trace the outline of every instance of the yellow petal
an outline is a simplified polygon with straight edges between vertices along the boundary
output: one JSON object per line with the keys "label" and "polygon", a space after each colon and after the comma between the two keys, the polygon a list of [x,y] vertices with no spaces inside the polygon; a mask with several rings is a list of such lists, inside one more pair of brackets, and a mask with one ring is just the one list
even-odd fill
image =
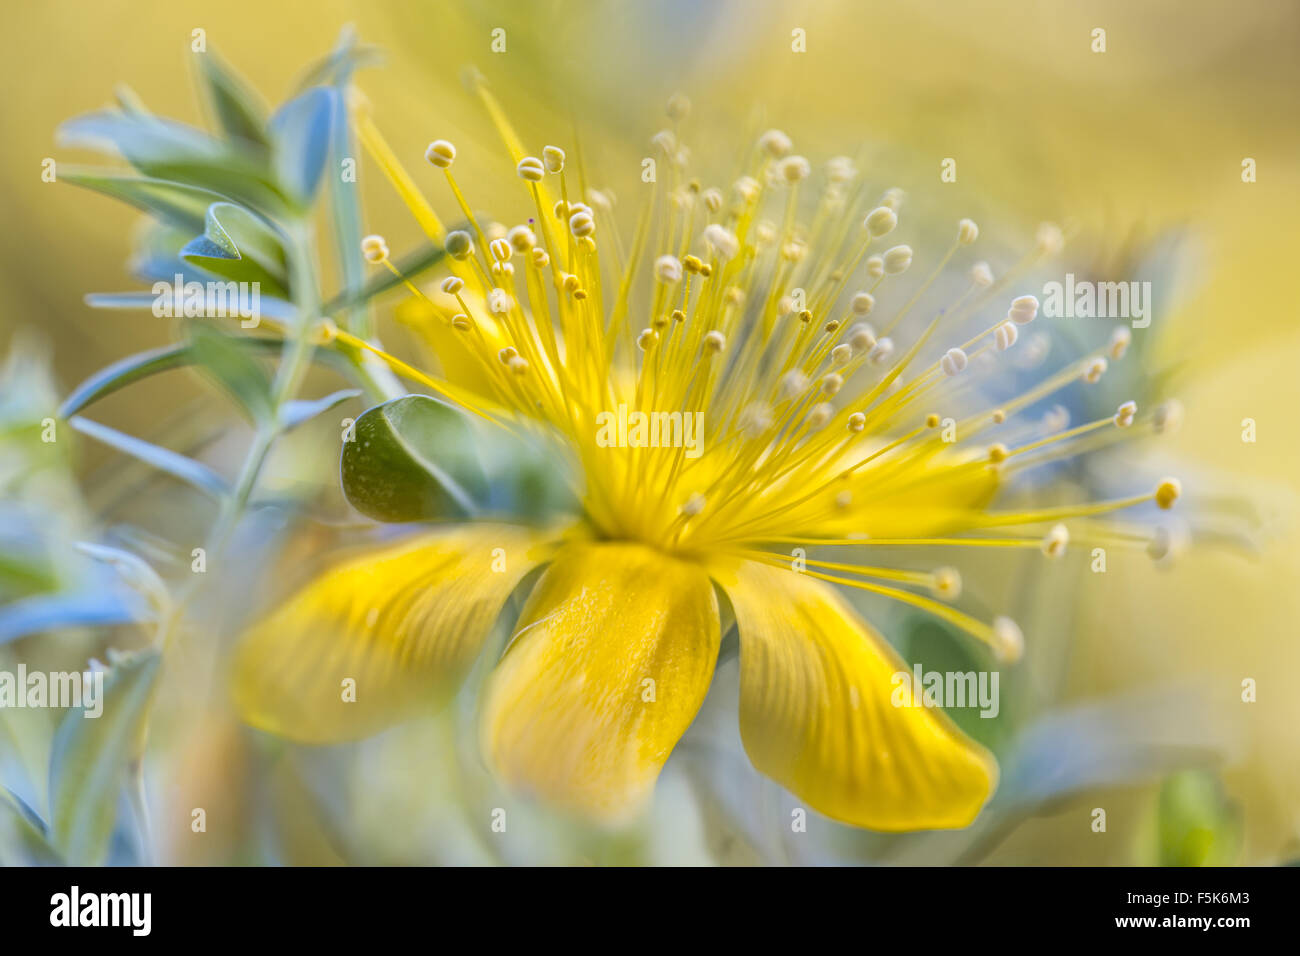
{"label": "yellow petal", "polygon": [[[300,742],[324,743],[362,738],[436,704],[443,693],[453,689],[476,655],[510,593],[524,575],[547,556],[548,549],[541,533],[513,526],[472,524],[426,534],[336,566],[310,583],[247,633],[235,655],[233,689],[236,706],[246,723]],[[350,679],[355,700],[347,700]]]}
{"label": "yellow petal", "polygon": [[893,706],[894,675],[910,668],[876,632],[861,622],[833,588],[793,571],[746,562],[719,570],[718,577],[734,606],[741,640],[741,733],[752,763],[822,813],[842,822],[884,831],[963,827],[973,820],[996,785],[997,769],[993,756],[963,734],[940,709]]}
{"label": "yellow petal", "polygon": [[[497,396],[482,358],[471,350],[466,333],[455,330],[450,324],[452,315],[460,309],[439,311],[424,300],[412,297],[397,305],[395,315],[398,321],[414,329],[420,342],[428,348],[443,376],[447,381],[495,401]],[[493,320],[484,300],[480,295],[476,301],[470,301],[479,330],[487,344],[486,354],[494,359],[499,349],[510,343]],[[475,294],[466,289],[462,293],[463,298],[476,299]]]}
{"label": "yellow petal", "polygon": [[636,544],[582,543],[568,546],[543,575],[520,618],[519,629],[489,681],[483,708],[482,743],[489,762],[508,785],[569,809],[611,821],[635,812],[651,791],[663,763],[698,711],[711,680],[720,641],[718,607],[711,583],[702,569]]}

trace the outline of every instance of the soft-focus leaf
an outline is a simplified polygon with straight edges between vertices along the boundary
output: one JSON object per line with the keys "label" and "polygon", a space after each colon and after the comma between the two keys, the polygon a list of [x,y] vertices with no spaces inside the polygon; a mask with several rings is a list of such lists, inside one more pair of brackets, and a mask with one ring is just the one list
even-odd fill
{"label": "soft-focus leaf", "polygon": [[59,411],[60,417],[67,418],[77,413],[100,398],[117,390],[156,373],[181,366],[189,362],[191,353],[189,343],[180,343],[129,356],[106,367],[85,380],[66,398]]}
{"label": "soft-focus leaf", "polygon": [[169,223],[194,231],[203,229],[208,208],[214,203],[224,200],[223,196],[210,190],[179,183],[110,170],[103,170],[86,167],[59,167],[59,179],[114,197],[126,202]]}
{"label": "soft-focus leaf", "polygon": [[351,504],[364,514],[379,521],[400,522],[455,517],[474,512],[488,489],[475,453],[463,415],[450,406],[424,395],[409,395],[370,409],[357,420],[353,439],[343,444],[341,467],[343,489]]}
{"label": "soft-focus leaf", "polygon": [[170,594],[165,584],[153,568],[140,557],[121,549],[89,542],[77,542],[77,550],[113,568],[121,579],[137,593],[149,599],[153,607],[160,611],[170,605]]}
{"label": "soft-focus leaf", "polygon": [[276,176],[283,190],[304,207],[310,204],[316,193],[328,156],[330,127],[337,91],[326,87],[313,87],[280,108],[272,118],[269,125],[273,146],[273,160]]}
{"label": "soft-focus leaf", "polygon": [[[356,161],[357,151],[346,100],[353,64],[345,55],[355,44],[354,31],[344,28],[336,53],[342,64],[331,81],[338,94],[334,97],[329,160],[331,173],[326,179],[336,252],[343,274],[343,287],[341,295],[353,301],[342,321],[344,327],[364,338],[371,338],[369,311],[357,297],[365,281],[365,268],[360,247],[362,229],[359,192],[360,186]],[[348,177],[341,175],[345,161],[353,164],[353,175]]]}
{"label": "soft-focus leaf", "polygon": [[[7,787],[0,786],[0,809],[9,812],[18,829],[18,835],[26,851],[26,859],[21,860],[24,864],[57,865],[63,862],[55,847],[51,844],[48,824],[17,794]],[[0,855],[0,865],[12,865],[19,861],[7,861]]]}
{"label": "soft-focus leaf", "polygon": [[1207,764],[1224,758],[1233,747],[1232,731],[1205,716],[1207,708],[1189,694],[1170,690],[1149,693],[1138,699],[1114,699],[1101,703],[1083,704],[1047,715],[1025,729],[1018,737],[1002,764],[1002,781],[990,808],[1005,811],[1036,807],[1087,789],[1135,783],[1196,763]]}
{"label": "soft-focus leaf", "polygon": [[[151,292],[126,292],[124,293],[92,293],[86,295],[84,300],[90,307],[106,309],[153,311],[159,295]],[[259,302],[259,310],[262,317],[283,323],[290,323],[296,320],[298,313],[294,306],[285,300],[274,296],[261,296]],[[168,291],[162,294],[171,295]]]}
{"label": "soft-focus leaf", "polygon": [[262,367],[238,343],[237,339],[220,332],[205,323],[193,323],[187,331],[199,367],[236,401],[238,405],[254,423],[269,423],[274,416],[270,379]]}
{"label": "soft-focus leaf", "polygon": [[1227,797],[1219,780],[1210,772],[1191,770],[1172,774],[1161,786],[1156,811],[1156,823],[1158,842],[1158,866],[1225,866],[1234,864],[1241,847],[1242,821],[1240,808]]}
{"label": "soft-focus leaf", "polygon": [[295,400],[287,402],[280,408],[280,421],[283,428],[289,430],[302,424],[349,399],[360,397],[363,393],[358,389],[347,389],[337,391],[318,399],[310,400]]}
{"label": "soft-focus leaf", "polygon": [[[102,398],[126,386],[158,373],[192,364],[197,360],[197,354],[191,343],[183,342],[130,356],[116,362],[95,373],[79,385],[65,400],[59,411],[60,417],[68,418]],[[242,336],[232,339],[241,348],[258,355],[277,355],[283,350],[283,343],[277,339]],[[346,364],[346,360],[336,352],[318,349],[314,357],[322,361],[341,366]]]}
{"label": "soft-focus leaf", "polygon": [[61,145],[113,149],[146,176],[206,189],[240,200],[260,210],[274,212],[283,208],[283,196],[264,163],[249,151],[236,148],[192,127],[151,116],[110,111],[101,111],[72,119],[59,128]]}
{"label": "soft-focus leaf", "polygon": [[0,501],[0,601],[6,601],[35,592],[54,590],[58,587],[59,573],[50,551],[48,536],[48,514],[41,507],[29,507],[17,501]]}
{"label": "soft-focus leaf", "polygon": [[0,645],[37,633],[75,627],[102,627],[148,620],[150,615],[144,604],[133,595],[103,589],[82,591],[38,594],[12,602],[0,608]]}
{"label": "soft-focus leaf", "polygon": [[114,100],[120,109],[128,115],[149,116],[151,112],[144,103],[141,97],[130,87],[124,83],[119,83],[114,88]]}
{"label": "soft-focus leaf", "polygon": [[138,744],[142,722],[161,661],[160,655],[153,649],[121,657],[115,661],[103,684],[102,714],[95,718],[85,717],[85,708],[69,709],[56,732],[51,753],[49,792],[52,839],[68,861],[75,864],[95,864],[105,857],[115,821],[119,792],[126,765]]}
{"label": "soft-focus leaf", "polygon": [[102,424],[77,416],[69,420],[69,424],[80,432],[146,463],[219,499],[227,493],[227,484],[218,474],[199,462],[136,437],[122,433]]}
{"label": "soft-focus leaf", "polygon": [[307,67],[299,84],[299,90],[319,85],[339,85],[341,80],[357,69],[378,64],[383,60],[382,48],[355,43],[355,36],[346,27],[338,45],[331,53]]}
{"label": "soft-focus leaf", "polygon": [[270,146],[265,131],[266,123],[266,109],[251,88],[212,51],[198,55],[199,68],[219,124],[227,136],[264,147]]}
{"label": "soft-focus leaf", "polygon": [[48,826],[38,813],[33,809],[13,791],[7,787],[0,787],[0,805],[8,806],[29,826],[43,838],[48,834]]}

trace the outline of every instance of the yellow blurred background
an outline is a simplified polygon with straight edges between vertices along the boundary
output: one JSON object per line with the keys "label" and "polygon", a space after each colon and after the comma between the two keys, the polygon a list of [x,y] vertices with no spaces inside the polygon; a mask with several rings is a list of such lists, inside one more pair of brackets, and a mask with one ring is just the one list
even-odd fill
{"label": "yellow blurred background", "polygon": [[[469,194],[510,169],[460,80],[462,67],[475,64],[510,108],[530,144],[577,123],[594,168],[634,169],[671,93],[686,90],[697,107],[689,142],[697,152],[728,149],[760,121],[788,129],[802,151],[819,158],[872,143],[871,153],[956,214],[991,209],[1029,235],[1041,218],[1074,222],[1090,248],[1118,247],[1132,234],[1179,230],[1199,249],[1189,295],[1173,313],[1157,313],[1163,359],[1183,363],[1187,426],[1161,449],[1183,473],[1190,497],[1239,495],[1272,517],[1271,533],[1257,561],[1213,548],[1192,552],[1172,574],[1146,568],[1082,580],[1084,614],[1067,690],[1077,698],[1188,679],[1208,688],[1219,718],[1241,733],[1240,755],[1223,777],[1246,819],[1244,861],[1267,863],[1300,854],[1300,540],[1290,519],[1300,479],[1300,305],[1295,290],[1300,238],[1300,5],[1288,2],[1004,2],[809,3],[709,2],[340,2],[71,2],[10,5],[0,43],[2,168],[10,187],[0,192],[0,348],[18,327],[35,327],[51,342],[59,380],[66,389],[114,358],[166,341],[169,329],[148,315],[94,312],[81,302],[87,292],[133,288],[125,266],[135,216],[120,204],[40,179],[42,159],[86,160],[55,145],[59,122],[107,103],[116,84],[126,83],[157,113],[202,123],[194,81],[190,31],[204,29],[209,43],[273,101],[285,97],[304,63],[328,51],[345,23],[388,54],[386,66],[359,75],[378,123],[402,156],[418,158],[431,137],[451,138],[468,158],[462,178]],[[1032,821],[993,858],[1007,862],[1124,862],[1121,840],[1099,842],[1075,811]],[[401,250],[418,232],[382,184],[371,176],[366,191],[367,223]],[[145,432],[158,411],[147,387],[113,399],[113,424]],[[1114,794],[1111,832],[1133,834],[1145,793]],[[956,158],[958,182],[940,183],[940,162]],[[1245,678],[1258,681],[1258,703],[1239,701]],[[491,52],[491,32],[506,29],[506,53]],[[1245,157],[1257,161],[1258,182],[1241,181]],[[1240,439],[1245,418],[1257,422],[1257,443]],[[794,30],[804,30],[806,53],[791,50]],[[1106,52],[1092,51],[1097,28],[1106,30]]]}

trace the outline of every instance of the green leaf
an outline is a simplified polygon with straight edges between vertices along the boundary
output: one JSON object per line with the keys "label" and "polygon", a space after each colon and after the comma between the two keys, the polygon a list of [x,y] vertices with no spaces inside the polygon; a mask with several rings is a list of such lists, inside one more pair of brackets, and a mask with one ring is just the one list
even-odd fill
{"label": "green leaf", "polygon": [[97,372],[80,384],[65,400],[58,411],[61,418],[70,417],[104,396],[151,375],[186,364],[192,359],[188,342],[139,353],[122,359]]}
{"label": "green leaf", "polygon": [[123,112],[130,115],[147,116],[151,115],[150,111],[136,92],[130,87],[122,82],[114,87],[114,101]]}
{"label": "green leaf", "polygon": [[218,122],[227,137],[268,148],[270,144],[266,134],[266,111],[264,105],[248,85],[211,51],[198,55],[199,67]]}
{"label": "green leaf", "polygon": [[285,254],[278,235],[266,222],[241,206],[223,201],[212,204],[207,210],[203,235],[193,240],[180,250],[180,258],[225,279],[241,282],[257,283],[262,291],[279,298],[287,298],[288,274]]}
{"label": "green leaf", "polygon": [[102,627],[150,620],[150,611],[134,596],[103,589],[95,590],[58,592],[37,594],[0,606],[0,645],[34,634],[74,627]]}
{"label": "green leaf", "polygon": [[49,793],[52,841],[70,863],[91,866],[104,860],[115,821],[118,799],[127,763],[136,753],[143,721],[162,657],[153,649],[117,658],[103,683],[102,715],[88,718],[86,707],[72,709],[65,715],[55,735],[51,752]]}
{"label": "green leaf", "polygon": [[20,796],[8,787],[0,786],[0,808],[8,809],[17,826],[18,838],[27,851],[28,858],[26,862],[41,865],[59,865],[63,862],[55,847],[51,844],[48,825]]}
{"label": "green leaf", "polygon": [[345,85],[350,74],[357,69],[380,64],[383,60],[382,48],[357,43],[354,29],[345,26],[340,35],[340,39],[331,53],[309,65],[299,83],[299,90],[319,85]]}
{"label": "green leaf", "polygon": [[262,158],[245,149],[238,149],[193,127],[149,115],[101,111],[72,119],[60,127],[59,140],[62,145],[115,150],[147,177],[181,183],[212,191],[273,215],[285,209],[285,197]]}
{"label": "green leaf", "polygon": [[125,584],[138,594],[148,599],[155,610],[161,614],[171,606],[170,594],[165,584],[151,565],[137,555],[121,549],[89,542],[77,542],[75,549],[113,568]]}
{"label": "green leaf", "polygon": [[330,129],[337,92],[329,87],[313,87],[280,108],[272,118],[269,125],[273,147],[273,166],[282,190],[302,207],[309,206],[315,195],[328,158]]}
{"label": "green leaf", "polygon": [[180,454],[77,415],[69,420],[69,424],[78,431],[193,486],[217,499],[224,497],[228,490],[226,482],[215,472],[206,466]]}
{"label": "green leaf", "polygon": [[344,389],[315,400],[295,400],[284,403],[280,410],[280,419],[282,427],[286,430],[293,429],[349,399],[360,397],[364,393],[359,389]]}
{"label": "green leaf", "polygon": [[[129,356],[100,370],[81,383],[65,400],[59,411],[60,418],[67,418],[78,413],[100,399],[138,381],[158,373],[192,364],[198,360],[197,352],[189,341]],[[241,336],[231,339],[241,348],[254,354],[279,355],[284,345],[279,339]],[[117,303],[136,302],[136,294],[125,294],[129,299],[111,295],[87,296],[87,302],[100,307],[126,307]],[[335,366],[348,367],[347,360],[337,352],[326,350],[316,350],[314,358]]]}
{"label": "green leaf", "polygon": [[[171,295],[170,287],[159,292],[94,293],[85,296],[84,301],[93,308],[123,310],[153,311],[159,295]],[[296,321],[299,316],[297,309],[290,303],[283,299],[273,296],[259,296],[259,312],[261,317],[275,320],[286,324]]]}
{"label": "green leaf", "polygon": [[341,458],[342,487],[347,498],[360,512],[379,521],[400,522],[458,517],[476,512],[487,491],[487,483],[477,459],[465,421],[459,411],[426,395],[409,395],[369,409],[356,421],[353,439],[344,443]]}
{"label": "green leaf", "polygon": [[[341,320],[342,327],[366,339],[372,338],[371,318],[363,302],[356,299],[365,282],[365,267],[360,246],[362,232],[358,177],[354,174],[346,180],[341,174],[344,161],[356,163],[357,150],[346,101],[346,93],[352,72],[350,62],[345,61],[332,82],[339,94],[334,99],[329,162],[331,173],[326,179],[336,252],[342,270],[343,286],[342,295],[355,300]],[[344,29],[337,52],[342,54],[356,42],[351,30]]]}
{"label": "green leaf", "polygon": [[189,325],[188,336],[198,367],[231,396],[252,422],[265,424],[274,420],[274,412],[270,379],[262,367],[238,343],[237,339],[220,332],[209,325],[200,322]]}
{"label": "green leaf", "polygon": [[213,203],[222,201],[225,197],[212,191],[181,183],[157,179],[111,170],[102,170],[90,167],[60,167],[59,172],[60,179],[126,202],[168,223],[193,231],[203,230],[208,209]]}
{"label": "green leaf", "polygon": [[1229,866],[1236,862],[1241,846],[1241,811],[1227,796],[1219,780],[1210,771],[1188,770],[1174,774],[1165,780],[1160,790],[1157,809],[1157,828],[1160,866]]}

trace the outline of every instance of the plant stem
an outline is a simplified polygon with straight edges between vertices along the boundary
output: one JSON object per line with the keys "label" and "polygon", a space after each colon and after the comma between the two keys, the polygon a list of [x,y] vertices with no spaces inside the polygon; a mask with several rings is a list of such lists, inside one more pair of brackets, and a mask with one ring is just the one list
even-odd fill
{"label": "plant stem", "polygon": [[[288,250],[291,284],[299,318],[284,344],[281,360],[272,386],[270,418],[258,425],[241,466],[232,493],[225,499],[209,533],[205,551],[209,560],[216,560],[225,549],[251,498],[268,455],[282,431],[279,414],[283,405],[295,395],[309,364],[312,348],[311,337],[320,302],[316,284],[313,244],[309,224],[300,220],[289,228],[291,240]],[[142,858],[146,864],[153,862],[153,844],[143,772],[143,761],[158,685],[156,681],[145,706],[139,738],[129,766],[130,797],[139,832]],[[183,591],[170,610],[157,638],[160,653],[165,656],[173,641],[185,608],[199,588],[197,576]]]}

